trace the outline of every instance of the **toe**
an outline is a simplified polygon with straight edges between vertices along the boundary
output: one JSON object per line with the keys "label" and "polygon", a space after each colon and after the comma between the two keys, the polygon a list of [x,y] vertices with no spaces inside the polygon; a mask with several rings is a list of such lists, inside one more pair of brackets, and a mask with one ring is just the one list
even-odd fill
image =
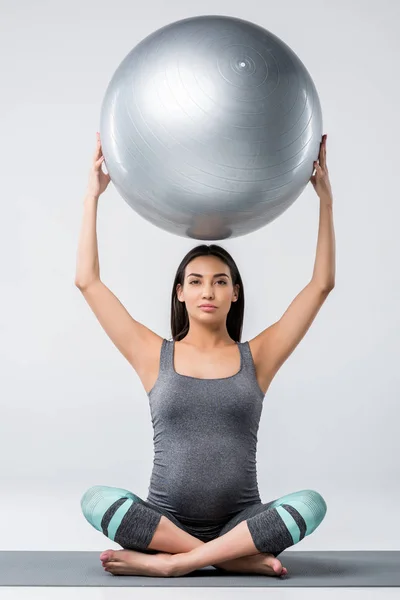
{"label": "toe", "polygon": [[105,569],[107,572],[113,575],[121,574],[122,572],[122,568],[118,565],[115,563],[110,563],[110,565],[106,568]]}
{"label": "toe", "polygon": [[104,561],[111,560],[113,557],[114,552],[112,551],[114,550],[107,550],[101,553],[100,558],[100,560]]}

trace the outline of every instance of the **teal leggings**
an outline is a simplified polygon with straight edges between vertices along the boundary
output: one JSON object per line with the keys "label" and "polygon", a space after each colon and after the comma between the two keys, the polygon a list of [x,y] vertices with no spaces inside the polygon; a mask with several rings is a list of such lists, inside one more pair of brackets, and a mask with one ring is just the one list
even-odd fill
{"label": "teal leggings", "polygon": [[316,529],[325,517],[327,507],[324,499],[318,492],[311,490],[303,490],[286,495],[266,504],[258,503],[246,507],[219,527],[217,533],[205,535],[204,531],[186,527],[173,515],[167,511],[145,501],[126,489],[106,486],[93,486],[87,490],[81,499],[81,507],[86,520],[97,530],[126,549],[131,549],[149,553],[156,553],[159,551],[148,549],[162,515],[174,523],[177,527],[206,542],[224,535],[245,519],[254,543],[259,552],[270,553],[277,556],[287,548],[297,543]]}

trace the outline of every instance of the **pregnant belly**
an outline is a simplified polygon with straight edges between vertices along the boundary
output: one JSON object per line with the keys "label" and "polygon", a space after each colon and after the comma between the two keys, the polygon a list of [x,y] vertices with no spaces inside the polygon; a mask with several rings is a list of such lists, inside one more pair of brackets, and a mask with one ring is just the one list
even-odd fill
{"label": "pregnant belly", "polygon": [[181,453],[178,460],[176,453],[174,458],[165,455],[165,461],[155,461],[153,470],[149,500],[159,504],[179,517],[196,521],[213,522],[226,519],[228,515],[236,513],[244,507],[243,503],[257,500],[258,494],[255,472],[251,465],[251,461],[246,461],[236,453],[232,453],[227,456],[214,451],[204,454],[199,452]]}

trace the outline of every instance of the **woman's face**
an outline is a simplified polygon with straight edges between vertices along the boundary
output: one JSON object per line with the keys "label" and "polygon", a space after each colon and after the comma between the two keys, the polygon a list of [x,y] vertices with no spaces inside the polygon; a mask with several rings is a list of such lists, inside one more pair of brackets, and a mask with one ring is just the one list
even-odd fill
{"label": "woman's face", "polygon": [[[215,256],[202,256],[194,258],[187,266],[185,270],[183,288],[178,284],[177,291],[178,300],[185,303],[189,315],[204,319],[220,320],[223,315],[224,320],[231,307],[231,303],[237,300],[239,287],[237,284],[234,288],[229,267],[225,263]],[[206,304],[211,304],[216,308],[210,309],[200,306]]]}

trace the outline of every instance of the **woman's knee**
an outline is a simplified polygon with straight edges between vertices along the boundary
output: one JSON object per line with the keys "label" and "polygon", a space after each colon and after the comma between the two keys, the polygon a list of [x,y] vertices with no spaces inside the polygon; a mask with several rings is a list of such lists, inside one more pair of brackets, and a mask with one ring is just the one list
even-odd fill
{"label": "woman's knee", "polygon": [[155,552],[147,549],[150,543],[161,518],[161,513],[151,508],[142,499],[126,489],[107,486],[93,486],[87,490],[81,499],[81,507],[86,520],[96,529],[112,540],[124,547],[139,551]]}
{"label": "woman's knee", "polygon": [[314,504],[320,516],[321,520],[323,519],[327,511],[327,505],[325,500],[322,495],[318,492],[314,490],[307,490],[309,499],[312,504]]}
{"label": "woman's knee", "polygon": [[306,513],[307,535],[313,532],[318,527],[325,517],[327,510],[327,505],[325,500],[321,494],[314,490],[303,490],[301,494]]}
{"label": "woman's knee", "polygon": [[116,503],[123,504],[128,498],[136,502],[141,502],[140,498],[128,490],[109,486],[96,485],[91,487],[85,492],[81,498],[80,503],[83,514],[88,522],[99,531],[104,532],[104,528],[102,525],[103,518],[107,511],[113,506],[116,508]]}
{"label": "woman's knee", "polygon": [[325,500],[319,492],[309,489],[304,489],[284,496],[273,502],[270,508],[277,508],[281,506],[285,507],[285,505],[290,506],[297,511],[304,523],[305,529],[305,534],[308,535],[314,531],[317,528],[324,518],[327,511],[327,506]]}

